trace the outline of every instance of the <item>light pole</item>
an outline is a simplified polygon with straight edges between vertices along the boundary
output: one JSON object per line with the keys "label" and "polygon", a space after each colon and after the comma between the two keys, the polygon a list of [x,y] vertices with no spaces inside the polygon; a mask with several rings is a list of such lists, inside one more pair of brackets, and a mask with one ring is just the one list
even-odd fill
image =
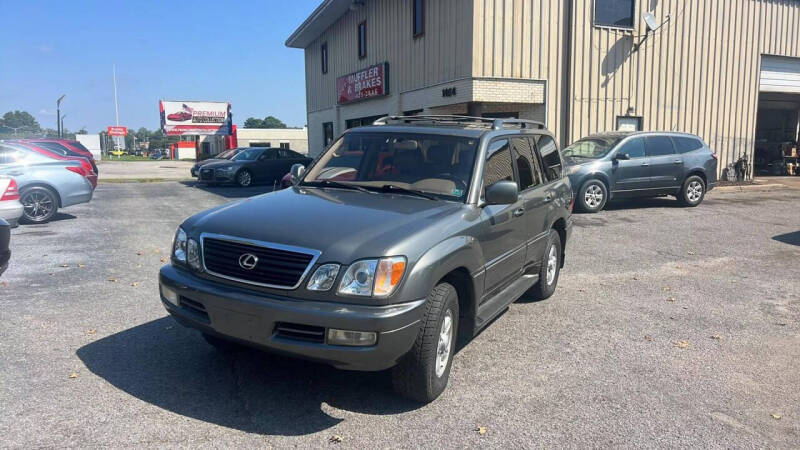
{"label": "light pole", "polygon": [[59,138],[60,138],[64,137],[62,136],[65,132],[64,123],[64,118],[68,115],[65,113],[64,115],[60,117],[60,127]]}
{"label": "light pole", "polygon": [[60,109],[60,105],[62,101],[65,97],[65,94],[59,97],[57,101],[57,119],[58,137],[61,138],[61,126]]}

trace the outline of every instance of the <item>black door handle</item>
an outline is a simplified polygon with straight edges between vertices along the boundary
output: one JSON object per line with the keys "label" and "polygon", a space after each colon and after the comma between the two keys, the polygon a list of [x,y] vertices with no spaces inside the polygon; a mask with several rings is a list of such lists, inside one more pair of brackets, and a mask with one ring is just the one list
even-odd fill
{"label": "black door handle", "polygon": [[523,207],[520,207],[513,212],[514,217],[519,217],[523,215],[525,211]]}

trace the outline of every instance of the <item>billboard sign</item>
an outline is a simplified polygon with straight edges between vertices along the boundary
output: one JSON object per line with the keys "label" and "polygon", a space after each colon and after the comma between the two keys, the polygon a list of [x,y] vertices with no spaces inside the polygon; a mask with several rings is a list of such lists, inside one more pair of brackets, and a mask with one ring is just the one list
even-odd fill
{"label": "billboard sign", "polygon": [[107,129],[107,133],[109,136],[116,137],[123,137],[127,135],[127,127],[123,126],[108,126]]}
{"label": "billboard sign", "polygon": [[231,135],[231,107],[229,102],[165,101],[159,101],[162,130],[166,135]]}
{"label": "billboard sign", "polygon": [[388,94],[388,63],[382,63],[380,64],[371,66],[359,71],[343,76],[337,78],[337,104],[345,104],[368,99],[383,96]]}

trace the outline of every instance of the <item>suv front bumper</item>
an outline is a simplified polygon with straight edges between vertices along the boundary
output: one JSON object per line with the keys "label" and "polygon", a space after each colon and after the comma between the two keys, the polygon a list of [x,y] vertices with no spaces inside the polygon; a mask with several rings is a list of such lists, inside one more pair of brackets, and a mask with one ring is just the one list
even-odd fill
{"label": "suv front bumper", "polygon": [[[330,302],[308,301],[260,293],[200,278],[183,269],[168,264],[162,268],[159,275],[161,300],[168,312],[182,325],[197,329],[204,333],[224,338],[254,347],[329,364],[342,369],[369,371],[383,370],[396,365],[399,359],[410,350],[419,332],[419,325],[425,311],[425,299],[385,306],[369,306]],[[376,345],[364,347],[328,345],[325,338],[328,328],[378,333]],[[301,340],[286,336],[279,331],[277,324],[288,324],[300,329],[320,329],[324,332],[322,341]],[[174,304],[164,296],[164,287],[177,293],[178,305]]]}

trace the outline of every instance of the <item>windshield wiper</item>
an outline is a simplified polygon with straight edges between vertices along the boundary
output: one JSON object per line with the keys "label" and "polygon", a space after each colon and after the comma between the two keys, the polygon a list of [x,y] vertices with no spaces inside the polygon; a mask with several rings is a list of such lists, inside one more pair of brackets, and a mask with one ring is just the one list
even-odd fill
{"label": "windshield wiper", "polygon": [[380,188],[382,192],[394,192],[406,194],[413,195],[431,200],[438,200],[438,199],[421,191],[417,190],[410,189],[395,185],[391,184],[386,184]]}
{"label": "windshield wiper", "polygon": [[315,186],[328,187],[332,187],[345,189],[356,190],[367,193],[372,193],[372,192],[360,186],[351,184],[343,183],[331,180],[314,180],[316,181],[305,182],[301,185]]}

